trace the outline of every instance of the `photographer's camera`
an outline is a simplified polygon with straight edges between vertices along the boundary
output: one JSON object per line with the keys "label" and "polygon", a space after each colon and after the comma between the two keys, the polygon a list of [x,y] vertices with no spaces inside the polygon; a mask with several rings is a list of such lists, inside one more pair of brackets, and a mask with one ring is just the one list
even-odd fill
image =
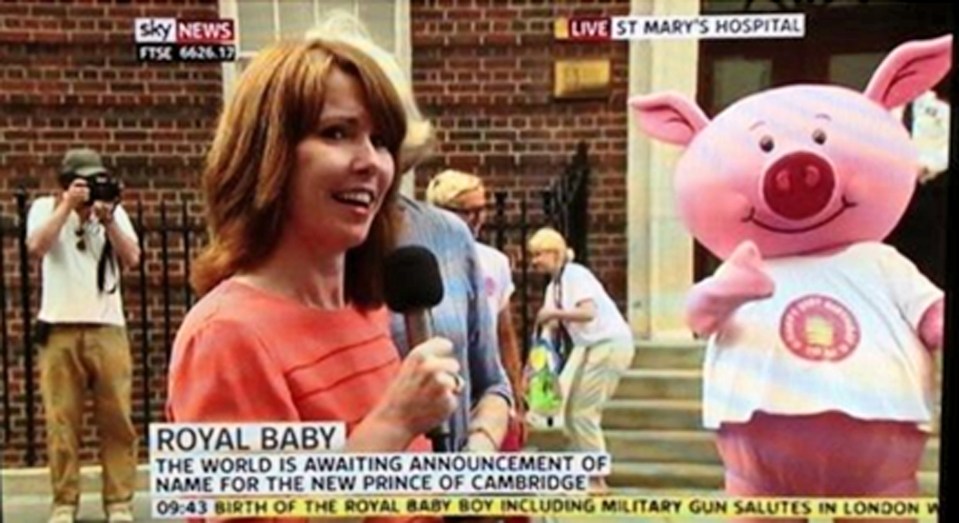
{"label": "photographer's camera", "polygon": [[112,177],[103,164],[99,155],[91,149],[75,149],[68,152],[64,159],[59,176],[59,182],[65,190],[78,178],[83,179],[89,189],[89,196],[85,204],[89,206],[98,201],[112,203],[119,201],[122,190],[122,185],[116,178]]}
{"label": "photographer's camera", "polygon": [[106,174],[90,176],[86,179],[90,190],[90,195],[86,205],[91,205],[96,201],[101,201],[111,203],[119,201],[121,193],[121,184],[117,179],[113,178]]}

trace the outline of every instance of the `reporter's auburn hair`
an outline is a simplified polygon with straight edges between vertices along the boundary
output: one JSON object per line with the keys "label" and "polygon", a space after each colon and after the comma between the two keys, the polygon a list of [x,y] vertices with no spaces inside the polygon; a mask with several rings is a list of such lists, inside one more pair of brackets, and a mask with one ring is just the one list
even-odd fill
{"label": "reporter's auburn hair", "polygon": [[239,272],[253,269],[270,255],[277,244],[284,221],[291,176],[296,166],[296,146],[317,130],[324,104],[325,79],[336,68],[357,78],[365,94],[369,113],[374,117],[397,169],[386,199],[373,221],[367,239],[360,245],[346,252],[345,300],[363,310],[382,306],[382,260],[395,245],[401,218],[396,203],[401,171],[400,149],[407,131],[405,111],[397,90],[376,62],[366,54],[346,43],[315,40],[308,42],[283,42],[259,52],[238,80],[235,92],[222,112],[202,176],[202,190],[205,202],[209,244],[197,258],[191,272],[191,283],[198,294],[204,294],[221,282]]}

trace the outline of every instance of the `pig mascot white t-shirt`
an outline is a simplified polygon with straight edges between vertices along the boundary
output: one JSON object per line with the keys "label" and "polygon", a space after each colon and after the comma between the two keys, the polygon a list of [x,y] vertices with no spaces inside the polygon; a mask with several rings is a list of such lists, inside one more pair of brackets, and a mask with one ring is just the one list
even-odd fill
{"label": "pig mascot white t-shirt", "polygon": [[738,309],[720,332],[711,337],[704,367],[704,426],[718,430],[722,422],[747,422],[757,410],[777,414],[800,415],[839,410],[857,418],[908,421],[927,429],[932,419],[932,359],[915,333],[924,312],[944,294],[890,246],[878,243],[862,243],[831,254],[782,258],[766,261],[764,266],[776,285],[776,293],[768,299],[749,302]]}

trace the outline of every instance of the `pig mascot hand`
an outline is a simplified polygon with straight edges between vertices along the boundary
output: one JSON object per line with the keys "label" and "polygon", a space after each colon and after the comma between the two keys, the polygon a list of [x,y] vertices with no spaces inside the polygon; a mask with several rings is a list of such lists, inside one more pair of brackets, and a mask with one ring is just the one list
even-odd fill
{"label": "pig mascot hand", "polygon": [[700,335],[712,334],[740,306],[747,302],[770,297],[773,293],[775,285],[773,281],[763,270],[761,256],[756,245],[748,240],[738,246],[712,277],[694,287],[687,302],[687,320],[694,332]]}
{"label": "pig mascot hand", "polygon": [[726,469],[726,490],[732,494],[754,496],[902,496],[918,494],[917,471],[933,416],[930,350],[942,344],[943,293],[892,247],[881,243],[900,219],[917,185],[919,155],[903,125],[891,115],[891,109],[904,105],[940,82],[951,64],[951,36],[903,44],[885,58],[863,93],[831,85],[797,85],[768,90],[739,100],[712,120],[692,101],[674,92],[631,98],[630,105],[642,130],[656,139],[686,148],[675,169],[674,184],[678,213],[694,237],[724,262],[718,272],[693,287],[686,306],[690,328],[709,338],[704,366],[703,417],[705,427],[718,431],[716,441]]}

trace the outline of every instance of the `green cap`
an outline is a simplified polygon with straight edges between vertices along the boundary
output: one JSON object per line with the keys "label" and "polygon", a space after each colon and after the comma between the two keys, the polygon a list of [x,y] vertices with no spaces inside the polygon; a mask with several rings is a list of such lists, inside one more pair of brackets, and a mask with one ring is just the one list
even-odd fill
{"label": "green cap", "polygon": [[98,153],[91,149],[87,148],[69,150],[64,157],[61,168],[61,173],[71,173],[80,176],[89,176],[108,172],[103,163]]}

